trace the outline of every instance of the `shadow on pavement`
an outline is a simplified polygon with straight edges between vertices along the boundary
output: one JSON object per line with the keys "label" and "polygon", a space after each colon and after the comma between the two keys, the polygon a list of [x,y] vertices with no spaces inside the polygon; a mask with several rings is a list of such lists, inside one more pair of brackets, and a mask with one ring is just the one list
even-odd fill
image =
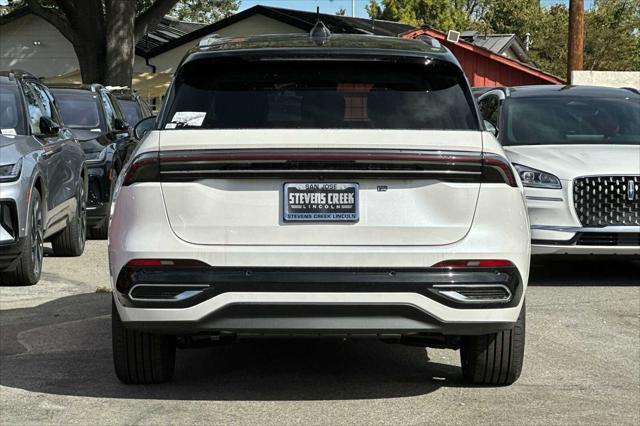
{"label": "shadow on pavement", "polygon": [[640,256],[577,256],[559,255],[557,256],[532,256],[529,286],[640,286]]}
{"label": "shadow on pavement", "polygon": [[0,384],[8,387],[53,394],[113,398],[189,400],[313,400],[391,398],[428,394],[442,386],[460,386],[461,377],[460,368],[445,364],[429,363],[424,349],[383,343],[375,340],[338,341],[334,340],[266,340],[246,341],[224,346],[178,351],[175,378],[169,384],[152,386],[126,386],[119,383],[113,372],[110,339],[110,294],[84,294],[57,299],[36,307],[0,311]]}

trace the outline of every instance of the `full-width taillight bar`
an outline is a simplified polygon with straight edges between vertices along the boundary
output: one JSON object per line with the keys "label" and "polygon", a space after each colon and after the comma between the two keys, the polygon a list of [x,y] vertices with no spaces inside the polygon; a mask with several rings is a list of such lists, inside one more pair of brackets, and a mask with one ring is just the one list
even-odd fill
{"label": "full-width taillight bar", "polygon": [[241,150],[174,151],[146,153],[137,157],[126,171],[123,182],[124,186],[142,182],[163,181],[184,181],[220,177],[283,177],[297,175],[323,177],[339,176],[368,177],[410,177],[472,182],[505,183],[514,187],[518,185],[509,162],[499,155],[454,151],[378,150],[281,149],[265,150]]}

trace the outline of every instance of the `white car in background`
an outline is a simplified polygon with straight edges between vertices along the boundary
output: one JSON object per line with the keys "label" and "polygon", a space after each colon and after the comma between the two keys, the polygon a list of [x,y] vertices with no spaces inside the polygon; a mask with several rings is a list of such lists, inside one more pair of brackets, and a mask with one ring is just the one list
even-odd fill
{"label": "white car in background", "polygon": [[531,225],[532,254],[603,254],[640,255],[640,95],[636,90],[598,87],[557,86],[527,86],[512,88],[498,88],[479,95],[478,103],[487,128],[496,131],[506,153],[519,174],[524,186]]}

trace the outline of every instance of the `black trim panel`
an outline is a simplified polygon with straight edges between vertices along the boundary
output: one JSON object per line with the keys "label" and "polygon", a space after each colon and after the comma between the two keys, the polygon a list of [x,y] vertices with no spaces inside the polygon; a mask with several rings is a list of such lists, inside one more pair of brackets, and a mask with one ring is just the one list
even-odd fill
{"label": "black trim panel", "polygon": [[640,233],[636,233],[596,232],[577,232],[571,239],[565,240],[553,240],[533,239],[531,244],[544,245],[571,246],[595,246],[618,247],[629,247],[640,246]]}

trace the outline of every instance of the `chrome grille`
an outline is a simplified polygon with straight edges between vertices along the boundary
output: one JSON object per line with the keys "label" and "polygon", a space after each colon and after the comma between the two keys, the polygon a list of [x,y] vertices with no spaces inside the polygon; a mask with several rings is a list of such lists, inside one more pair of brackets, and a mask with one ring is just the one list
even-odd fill
{"label": "chrome grille", "polygon": [[627,226],[640,225],[640,176],[593,176],[574,179],[573,192],[575,210],[582,226]]}

